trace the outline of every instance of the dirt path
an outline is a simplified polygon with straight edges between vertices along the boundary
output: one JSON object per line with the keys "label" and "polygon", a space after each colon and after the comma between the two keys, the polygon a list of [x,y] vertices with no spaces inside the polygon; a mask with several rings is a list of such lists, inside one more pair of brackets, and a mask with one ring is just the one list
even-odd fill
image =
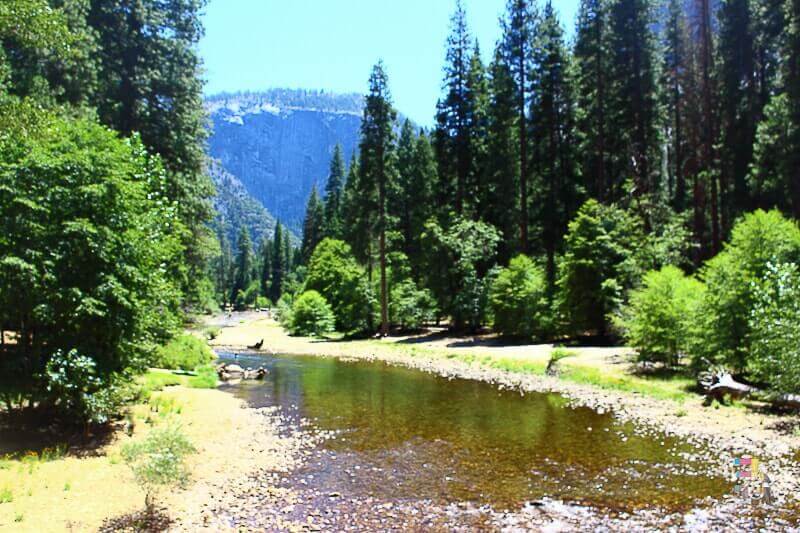
{"label": "dirt path", "polygon": [[[377,359],[443,375],[482,380],[525,391],[557,392],[569,398],[576,404],[612,411],[617,417],[712,447],[720,452],[720,466],[730,465],[726,474],[734,476],[733,458],[749,455],[759,458],[772,479],[774,492],[786,501],[798,501],[800,470],[792,454],[800,445],[800,439],[795,430],[800,423],[796,415],[779,416],[743,406],[704,406],[699,395],[682,393],[678,400],[610,387],[604,387],[541,375],[540,370],[549,358],[552,345],[506,346],[491,338],[453,338],[440,335],[417,337],[392,337],[384,340],[326,341],[289,336],[271,319],[255,313],[233,316],[212,343],[217,350],[244,351],[249,346],[264,338],[262,353],[304,354],[359,359]],[[628,379],[630,350],[623,348],[580,348],[574,357],[565,360],[564,364],[573,369],[588,369],[614,379]]]}

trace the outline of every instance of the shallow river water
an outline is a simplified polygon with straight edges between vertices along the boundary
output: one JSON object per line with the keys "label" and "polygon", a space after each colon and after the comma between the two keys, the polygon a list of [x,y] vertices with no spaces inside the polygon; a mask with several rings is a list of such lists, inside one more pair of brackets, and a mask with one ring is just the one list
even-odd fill
{"label": "shallow river water", "polygon": [[[518,509],[527,502],[548,498],[610,512],[630,513],[655,508],[660,513],[684,513],[704,499],[721,497],[733,489],[708,455],[678,439],[651,432],[645,433],[589,408],[572,408],[560,395],[499,390],[489,383],[452,379],[375,362],[346,362],[338,359],[292,356],[267,357],[239,355],[236,363],[251,367],[264,366],[270,371],[264,382],[244,382],[229,389],[255,407],[277,406],[293,420],[308,419],[315,428],[335,434],[322,442],[311,460],[293,477],[293,484],[320,488],[324,493],[379,501],[422,501],[445,505],[461,502],[497,509]],[[231,355],[221,354],[223,362]]]}

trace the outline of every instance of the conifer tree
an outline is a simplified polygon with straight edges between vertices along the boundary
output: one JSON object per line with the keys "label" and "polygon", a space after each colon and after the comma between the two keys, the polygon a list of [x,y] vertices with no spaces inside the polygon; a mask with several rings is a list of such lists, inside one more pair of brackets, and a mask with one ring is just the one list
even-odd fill
{"label": "conifer tree", "polygon": [[579,207],[579,188],[575,166],[574,109],[569,58],[564,42],[563,31],[550,1],[544,7],[533,50],[531,115],[535,182],[533,198],[534,217],[546,255],[546,274],[551,297],[555,287],[556,273],[555,256],[572,217]]}
{"label": "conifer tree", "polygon": [[480,192],[483,187],[482,183],[485,179],[487,150],[488,120],[489,92],[489,82],[486,69],[481,59],[480,48],[477,39],[471,57],[467,83],[468,116],[467,116],[469,144],[470,167],[465,184],[466,194],[464,202],[469,208],[469,212],[478,220],[483,219],[486,206],[480,203],[481,197]]}
{"label": "conifer tree", "polygon": [[517,121],[519,150],[519,227],[520,249],[522,253],[528,253],[529,237],[528,233],[529,157],[528,124],[526,114],[526,109],[529,98],[530,76],[530,59],[532,55],[533,36],[535,32],[535,24],[537,16],[534,3],[530,0],[508,0],[505,17],[502,22],[503,32],[500,46],[515,88],[515,107],[518,117]]}
{"label": "conifer tree", "polygon": [[374,210],[370,212],[378,238],[378,248],[380,275],[381,335],[389,335],[388,313],[388,293],[386,269],[386,256],[387,252],[386,235],[388,224],[386,202],[394,171],[394,135],[393,128],[397,114],[392,106],[387,76],[381,60],[373,68],[369,82],[369,91],[367,95],[361,127],[359,178],[363,187],[377,192],[377,202]]}
{"label": "conifer tree", "polygon": [[490,66],[490,103],[487,114],[487,123],[488,133],[484,174],[484,178],[478,191],[484,220],[498,229],[502,236],[498,248],[498,260],[504,265],[519,248],[519,177],[520,165],[518,135],[518,127],[519,115],[516,109],[516,90],[510,70],[501,49],[499,47]]}
{"label": "conifer tree", "polygon": [[576,64],[576,98],[578,106],[577,124],[580,144],[581,172],[587,184],[590,196],[601,201],[613,200],[610,194],[610,180],[613,173],[611,150],[607,137],[612,128],[610,124],[608,105],[609,86],[611,82],[609,69],[610,59],[609,47],[608,0],[581,0],[578,14],[574,52],[574,57]]}
{"label": "conifer tree", "polygon": [[451,19],[447,47],[443,86],[445,94],[437,106],[437,127],[435,137],[435,144],[439,166],[439,194],[441,206],[453,209],[458,215],[463,212],[465,198],[471,166],[469,119],[470,114],[469,87],[471,65],[470,48],[471,41],[466,21],[466,15],[461,0],[456,0],[456,9]]}
{"label": "conifer tree", "polygon": [[266,296],[269,295],[269,282],[272,269],[272,244],[268,237],[264,235],[260,248],[261,261],[260,264],[260,276],[261,294]]}
{"label": "conifer tree", "polygon": [[686,178],[686,165],[687,155],[691,149],[687,142],[687,130],[686,119],[687,109],[686,94],[689,89],[687,77],[689,70],[689,48],[687,24],[681,0],[670,0],[664,32],[663,53],[663,68],[661,81],[665,106],[667,160],[666,165],[667,175],[667,194],[674,209],[680,213],[685,209],[687,197]]}
{"label": "conifer tree", "polygon": [[608,180],[611,200],[620,199],[626,192],[626,181],[631,177],[634,196],[641,197],[657,191],[660,153],[656,126],[658,118],[658,101],[654,47],[654,37],[652,33],[651,6],[648,0],[617,0],[610,4],[609,19],[609,39],[611,84],[608,96],[608,114],[612,128],[606,132],[606,137],[611,143],[610,152],[617,161]]}
{"label": "conifer tree", "polygon": [[322,239],[324,235],[324,207],[318,195],[316,185],[313,185],[306,208],[303,230],[300,259],[303,264],[307,264],[316,246]]}
{"label": "conifer tree", "polygon": [[231,301],[235,301],[240,291],[242,292],[246,291],[252,280],[253,266],[253,254],[252,245],[248,230],[246,226],[241,226],[236,245],[237,250],[235,266],[235,275],[231,295]]}
{"label": "conifer tree", "polygon": [[282,288],[284,280],[284,276],[288,267],[284,250],[284,232],[281,224],[279,222],[276,226],[272,243],[273,248],[271,253],[272,259],[270,280],[271,280],[269,297],[272,302],[277,303],[282,293]]}
{"label": "conifer tree", "polygon": [[345,181],[345,167],[341,145],[336,144],[330,165],[330,170],[325,190],[324,211],[324,236],[337,239],[341,237],[341,208],[343,189]]}

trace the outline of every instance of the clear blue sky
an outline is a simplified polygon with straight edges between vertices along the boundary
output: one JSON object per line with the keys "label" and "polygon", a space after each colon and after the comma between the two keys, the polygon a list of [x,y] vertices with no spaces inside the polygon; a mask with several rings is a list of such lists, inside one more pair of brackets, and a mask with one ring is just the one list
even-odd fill
{"label": "clear blue sky", "polygon": [[[371,66],[380,58],[385,61],[396,108],[421,125],[431,125],[440,88],[449,20],[455,4],[454,0],[209,0],[204,19],[207,34],[200,47],[206,70],[206,95],[223,91],[258,90],[276,87],[322,89],[334,92],[365,92]],[[471,32],[480,42],[484,59],[488,60],[500,34],[499,19],[507,0],[464,0]],[[578,0],[553,0],[568,34],[572,34]]]}

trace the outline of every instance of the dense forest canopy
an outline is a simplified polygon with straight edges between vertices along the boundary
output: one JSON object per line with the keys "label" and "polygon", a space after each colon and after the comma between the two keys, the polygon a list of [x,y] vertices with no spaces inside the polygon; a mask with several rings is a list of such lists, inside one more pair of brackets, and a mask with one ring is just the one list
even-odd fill
{"label": "dense forest canopy", "polygon": [[[500,333],[545,339],[565,339],[588,335],[632,341],[642,356],[676,365],[690,360],[697,368],[719,363],[768,382],[763,366],[798,365],[798,349],[774,349],[765,363],[766,345],[780,345],[772,333],[759,338],[766,324],[756,306],[755,285],[774,313],[785,292],[797,291],[797,219],[800,215],[800,119],[797,91],[799,2],[722,2],[716,11],[709,0],[653,2],[645,0],[584,0],[580,5],[573,41],[569,43],[551,2],[509,0],[490,64],[483,64],[479,44],[471,37],[463,3],[457,0],[445,46],[442,90],[432,132],[395,122],[386,67],[380,62],[371,74],[363,117],[359,160],[351,162],[343,187],[340,153],[332,164],[335,186],[321,199],[316,190],[308,202],[300,272],[316,280],[322,254],[348,272],[353,259],[366,271],[373,302],[359,304],[366,332],[445,321],[455,328],[492,326]],[[313,285],[340,317],[341,289]],[[775,286],[773,267],[783,271],[787,285]],[[782,311],[796,329],[800,328],[797,313]],[[337,240],[343,241],[335,258],[327,254]],[[670,329],[667,340],[657,332]]]}

